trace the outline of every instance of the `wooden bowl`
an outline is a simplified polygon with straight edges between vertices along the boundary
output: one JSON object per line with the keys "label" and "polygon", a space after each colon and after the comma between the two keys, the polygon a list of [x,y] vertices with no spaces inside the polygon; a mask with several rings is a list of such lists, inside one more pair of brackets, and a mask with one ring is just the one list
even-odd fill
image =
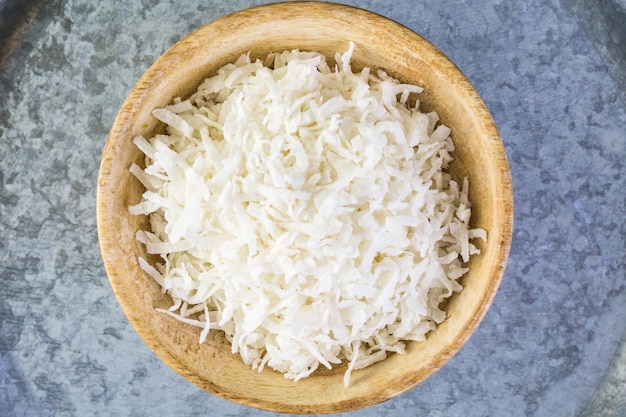
{"label": "wooden bowl", "polygon": [[[97,191],[97,223],[103,261],[113,290],[129,320],[150,348],[166,363],[191,382],[216,395],[254,408],[291,413],[334,413],[358,409],[387,400],[415,386],[439,369],[463,346],[483,318],[498,288],[507,260],[512,233],[513,209],[511,177],[504,148],[490,113],[468,80],[452,62],[425,39],[397,23],[373,13],[347,6],[325,3],[294,2],[259,6],[223,17],[195,31],[176,44],[155,62],[140,79],[124,103],[112,127],[102,158]],[[387,359],[368,368],[353,372],[349,389],[343,386],[344,367],[317,371],[308,378],[295,382],[266,367],[261,374],[242,363],[239,356],[230,353],[230,346],[221,333],[213,331],[205,344],[198,344],[199,330],[155,311],[155,307],[169,307],[171,300],[138,266],[137,255],[146,256],[144,247],[135,240],[135,232],[147,225],[146,218],[129,215],[128,206],[138,203],[143,188],[128,171],[132,162],[141,163],[143,156],[131,142],[136,135],[151,137],[160,126],[151,115],[151,110],[169,104],[173,98],[191,94],[203,79],[213,74],[220,67],[249,51],[253,57],[263,57],[272,52],[295,48],[317,51],[332,59],[335,53],[347,50],[350,41],[354,41],[353,65],[383,69],[396,78],[426,88],[420,97],[423,111],[436,110],[444,123],[451,128],[456,150],[451,172],[455,178],[470,177],[470,200],[473,204],[472,227],[485,228],[489,241],[481,245],[482,253],[471,259],[468,272],[462,281],[463,291],[451,297],[447,306],[448,318],[422,342],[409,342],[406,355],[392,354]]]}

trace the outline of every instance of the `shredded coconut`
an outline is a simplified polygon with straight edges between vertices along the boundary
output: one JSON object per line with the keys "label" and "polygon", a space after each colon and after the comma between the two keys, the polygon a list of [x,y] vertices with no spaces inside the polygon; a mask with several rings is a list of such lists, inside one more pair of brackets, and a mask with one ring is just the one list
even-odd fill
{"label": "shredded coconut", "polygon": [[137,231],[137,238],[151,254],[160,255],[162,262],[152,265],[142,258],[139,265],[171,295],[174,303],[170,310],[159,310],[201,329],[200,344],[212,329],[221,329],[245,363],[260,371],[267,366],[296,380],[307,377],[321,365],[327,368],[348,360],[344,381],[348,387],[351,372],[385,359],[388,352],[404,353],[404,341],[421,341],[447,316],[438,305],[462,287],[457,280],[467,271],[465,264],[478,250],[470,241],[474,238],[486,239],[485,230],[469,228],[470,208],[467,178],[460,187],[446,171],[454,148],[449,129],[438,122],[437,113],[420,113],[419,102],[408,104],[422,88],[400,83],[380,70],[374,74],[367,68],[355,74],[350,65],[354,44],[345,53],[337,55],[334,69],[321,54],[295,50],[270,55],[263,62],[244,55],[204,81],[190,98],[153,111],[153,116],[167,125],[167,134],[159,134],[148,140],[138,136],[133,142],[146,156],[146,169],[133,165],[130,170],[147,189],[137,205],[130,207],[130,213],[150,215],[150,231]]}

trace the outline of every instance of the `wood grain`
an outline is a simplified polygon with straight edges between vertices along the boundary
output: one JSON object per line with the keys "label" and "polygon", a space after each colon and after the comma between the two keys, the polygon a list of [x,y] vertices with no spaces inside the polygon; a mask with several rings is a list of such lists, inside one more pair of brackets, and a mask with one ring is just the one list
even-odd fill
{"label": "wood grain", "polygon": [[[113,125],[103,153],[97,192],[97,222],[102,255],[112,288],[129,320],[146,343],[162,360],[191,382],[214,394],[251,407],[289,413],[333,413],[354,410],[387,400],[415,386],[444,365],[466,342],[482,320],[497,290],[505,269],[513,227],[513,198],[510,172],[504,148],[493,120],[479,95],[458,68],[429,42],[408,29],[383,17],[357,8],[326,3],[293,2],[260,6],[223,17],[188,35],[159,58],[140,79],[124,103]],[[469,271],[463,279],[464,290],[451,298],[447,306],[448,319],[422,343],[409,343],[406,355],[392,355],[384,361],[353,373],[351,387],[343,387],[343,368],[317,372],[307,379],[294,382],[267,368],[261,374],[244,365],[239,357],[230,353],[230,347],[221,334],[214,332],[206,343],[198,345],[199,331],[154,311],[155,307],[169,306],[168,296],[162,294],[157,284],[138,267],[137,255],[145,256],[145,250],[134,238],[136,230],[146,227],[146,219],[129,215],[127,207],[139,201],[143,187],[128,173],[131,162],[142,164],[142,154],[130,143],[135,135],[151,136],[160,127],[150,114],[151,110],[169,103],[174,97],[186,97],[209,75],[244,52],[261,58],[271,52],[296,48],[321,52],[329,58],[347,49],[350,41],[355,41],[354,67],[368,66],[383,69],[403,81],[420,85],[426,89],[420,98],[424,110],[436,110],[444,123],[451,127],[456,148],[452,172],[456,178],[469,177],[473,210],[472,226],[486,229],[489,237],[480,255],[472,258]]]}

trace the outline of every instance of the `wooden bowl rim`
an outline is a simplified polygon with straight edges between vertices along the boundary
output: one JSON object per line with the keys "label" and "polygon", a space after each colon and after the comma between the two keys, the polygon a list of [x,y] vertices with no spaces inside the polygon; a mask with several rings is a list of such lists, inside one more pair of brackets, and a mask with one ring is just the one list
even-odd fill
{"label": "wooden bowl rim", "polygon": [[[461,349],[482,320],[494,298],[503,275],[510,248],[513,226],[513,194],[509,168],[505,151],[495,124],[486,106],[467,78],[448,58],[428,41],[413,31],[392,20],[375,13],[357,7],[325,2],[303,2],[291,1],[256,6],[226,15],[207,24],[192,32],[174,45],[159,58],[141,77],[124,102],[113,125],[103,153],[97,188],[97,226],[103,261],[112,288],[130,322],[145,342],[156,355],[177,372],[196,385],[214,394],[241,404],[270,411],[308,414],[345,412],[370,406],[387,400],[417,385],[441,367]],[[406,50],[417,49],[445,73],[453,74],[459,94],[466,99],[468,109],[480,115],[481,127],[492,140],[489,146],[499,160],[496,186],[500,197],[498,210],[501,226],[498,258],[500,262],[491,268],[488,285],[484,287],[479,307],[468,316],[465,329],[429,365],[428,371],[415,377],[408,377],[400,381],[398,385],[378,393],[362,394],[357,397],[321,404],[286,404],[272,400],[233,395],[212,382],[201,379],[151,333],[152,329],[144,327],[137,319],[139,312],[134,310],[134,306],[124,303],[120,294],[123,290],[125,277],[118,273],[119,259],[112,255],[111,248],[115,246],[118,238],[105,227],[112,215],[111,203],[115,193],[115,187],[110,178],[112,160],[103,157],[130,140],[126,134],[141,102],[150,91],[150,87],[162,75],[166,68],[186,54],[186,43],[191,40],[204,38],[213,34],[215,28],[227,28],[234,23],[251,22],[260,17],[267,19],[271,16],[276,17],[296,7],[314,21],[320,13],[328,17],[338,13],[350,14],[361,23],[367,23],[372,30],[397,31],[412,41]]]}

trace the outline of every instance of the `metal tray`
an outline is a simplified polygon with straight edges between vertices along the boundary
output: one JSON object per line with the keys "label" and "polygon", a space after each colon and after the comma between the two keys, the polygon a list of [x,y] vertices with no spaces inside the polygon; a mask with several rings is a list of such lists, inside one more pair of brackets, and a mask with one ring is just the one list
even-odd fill
{"label": "metal tray", "polygon": [[[445,367],[419,386],[387,402],[353,413],[364,416],[625,416],[626,412],[626,174],[626,1],[553,0],[528,2],[370,0],[345,2],[385,15],[420,33],[440,48],[467,74],[491,109],[507,149],[515,188],[515,233],[510,259],[500,290],[485,320],[465,347]],[[0,416],[167,415],[271,415],[217,398],[191,385],[158,360],[135,334],[115,300],[102,267],[95,228],[95,192],[100,155],[110,126],[128,91],[144,71],[165,50],[188,32],[222,15],[260,3],[252,0],[115,2],[111,0],[56,0],[34,1],[0,0],[0,283]]]}

